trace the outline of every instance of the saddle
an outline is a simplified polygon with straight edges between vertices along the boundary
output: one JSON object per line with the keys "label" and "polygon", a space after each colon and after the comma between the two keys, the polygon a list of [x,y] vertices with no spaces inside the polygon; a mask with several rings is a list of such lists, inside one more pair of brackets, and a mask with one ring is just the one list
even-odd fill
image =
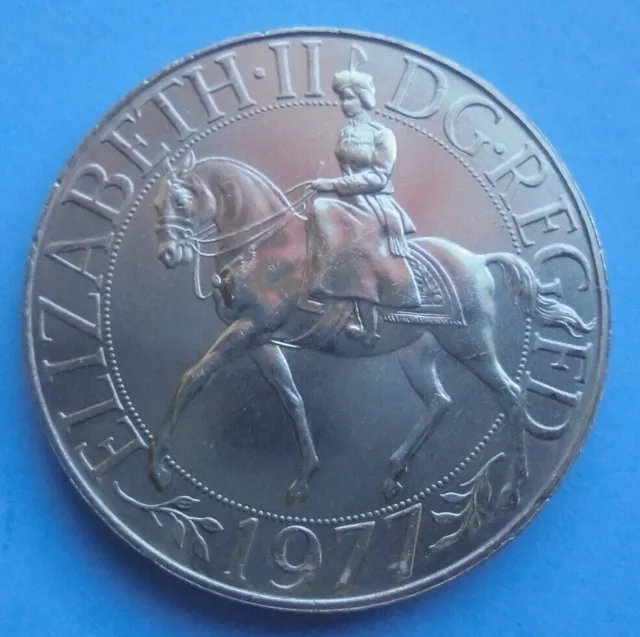
{"label": "saddle", "polygon": [[466,326],[466,322],[458,294],[452,280],[434,256],[424,249],[413,242],[409,242],[410,254],[408,261],[418,288],[420,296],[420,306],[411,311],[397,310],[381,307],[379,312],[384,320],[393,323],[412,323]]}
{"label": "saddle", "polygon": [[[423,248],[409,241],[410,256],[407,260],[419,292],[420,302],[419,306],[408,309],[399,309],[377,304],[376,308],[380,317],[387,322],[396,323],[442,324],[466,326],[466,322],[457,291],[450,277],[435,258]],[[353,304],[340,299],[342,303],[337,304],[333,299],[318,300],[307,293],[299,298],[298,305],[302,310],[317,314],[324,314],[330,304],[336,313],[336,306],[344,309],[351,308]],[[342,316],[342,322],[346,321]]]}
{"label": "saddle", "polygon": [[[458,293],[451,279],[433,255],[414,243],[409,241],[410,255],[408,260],[420,294],[420,305],[410,310],[405,310],[377,305],[373,308],[380,319],[389,323],[428,325],[456,325],[463,326],[467,324],[463,312]],[[304,312],[316,315],[317,319],[299,336],[292,338],[282,335],[277,339],[280,345],[292,347],[303,347],[310,344],[316,346],[325,345],[351,323],[358,324],[353,301],[342,299],[326,299],[321,302],[305,293],[298,301],[298,308]]]}

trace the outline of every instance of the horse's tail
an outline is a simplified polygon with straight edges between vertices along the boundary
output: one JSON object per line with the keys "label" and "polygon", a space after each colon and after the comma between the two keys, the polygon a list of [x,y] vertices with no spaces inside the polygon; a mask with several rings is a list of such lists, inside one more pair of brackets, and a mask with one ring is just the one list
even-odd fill
{"label": "horse's tail", "polygon": [[562,327],[573,336],[580,337],[590,332],[595,326],[595,319],[587,323],[569,306],[554,299],[540,291],[540,283],[536,277],[533,270],[524,260],[517,256],[509,253],[493,253],[484,255],[485,265],[496,264],[500,266],[506,281],[517,301],[522,301],[525,312],[533,318],[550,327]]}

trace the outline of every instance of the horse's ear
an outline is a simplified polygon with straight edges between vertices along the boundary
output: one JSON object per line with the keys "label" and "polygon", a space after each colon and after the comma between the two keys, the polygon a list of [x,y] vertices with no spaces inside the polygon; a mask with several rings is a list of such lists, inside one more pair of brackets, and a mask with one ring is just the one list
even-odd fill
{"label": "horse's ear", "polygon": [[165,170],[166,175],[170,177],[175,177],[175,170],[168,157],[166,157],[163,162],[163,166]]}
{"label": "horse's ear", "polygon": [[181,175],[185,175],[192,171],[196,163],[196,159],[194,151],[191,148],[186,154],[182,162],[180,167],[180,171],[179,171]]}

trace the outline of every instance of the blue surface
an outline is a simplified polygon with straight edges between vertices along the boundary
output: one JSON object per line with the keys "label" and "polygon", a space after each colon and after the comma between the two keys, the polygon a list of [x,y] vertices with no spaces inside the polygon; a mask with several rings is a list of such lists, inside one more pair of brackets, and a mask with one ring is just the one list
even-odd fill
{"label": "blue surface", "polygon": [[[50,636],[207,635],[377,635],[611,637],[640,635],[640,527],[637,363],[640,356],[640,312],[637,257],[640,240],[638,133],[640,4],[632,0],[537,2],[505,0],[399,1],[205,0],[160,1],[2,0],[0,16],[0,299],[0,635]],[[343,617],[288,616],[252,609],[206,595],[163,574],[121,543],[83,504],[70,486],[48,446],[29,389],[22,353],[20,312],[27,255],[36,222],[54,179],[83,137],[108,108],[142,80],[171,61],[215,41],[253,31],[296,25],[340,26],[380,32],[423,45],[453,59],[493,83],[535,121],[563,157],[587,198],[604,244],[613,301],[614,335],[609,378],[597,422],[586,448],[553,499],[517,540],[461,579],[416,600],[382,610]]]}

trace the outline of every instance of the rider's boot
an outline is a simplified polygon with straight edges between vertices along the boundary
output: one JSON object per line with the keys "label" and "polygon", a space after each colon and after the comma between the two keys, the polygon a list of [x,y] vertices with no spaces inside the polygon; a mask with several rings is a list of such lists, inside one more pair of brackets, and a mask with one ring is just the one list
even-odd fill
{"label": "rider's boot", "polygon": [[377,320],[375,308],[369,304],[361,304],[355,301],[354,305],[357,322],[347,324],[345,329],[348,336],[364,345],[366,348],[373,348],[380,337],[377,332]]}

